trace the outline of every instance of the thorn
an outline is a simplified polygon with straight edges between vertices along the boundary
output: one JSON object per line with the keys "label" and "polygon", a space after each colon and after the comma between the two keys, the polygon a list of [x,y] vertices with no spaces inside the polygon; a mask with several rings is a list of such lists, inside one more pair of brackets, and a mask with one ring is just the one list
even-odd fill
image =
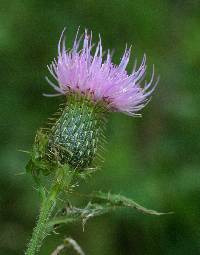
{"label": "thorn", "polygon": [[27,154],[31,154],[31,152],[29,151],[19,149],[16,151],[22,152]]}

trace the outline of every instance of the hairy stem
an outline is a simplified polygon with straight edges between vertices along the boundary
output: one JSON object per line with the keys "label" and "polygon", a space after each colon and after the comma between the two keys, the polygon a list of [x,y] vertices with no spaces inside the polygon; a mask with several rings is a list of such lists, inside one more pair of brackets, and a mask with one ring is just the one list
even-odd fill
{"label": "hairy stem", "polygon": [[51,228],[48,223],[51,216],[56,205],[57,198],[60,192],[64,191],[62,190],[68,191],[70,187],[70,186],[73,176],[74,173],[69,171],[68,167],[59,168],[56,174],[55,181],[47,195],[44,187],[40,186],[40,192],[42,196],[42,202],[39,216],[30,241],[28,244],[27,249],[25,253],[25,255],[36,255],[39,251],[41,247],[43,241],[48,234],[51,230]]}
{"label": "hairy stem", "polygon": [[50,191],[50,194],[44,199],[42,203],[38,220],[35,227],[33,231],[32,237],[27,247],[27,249],[25,253],[25,255],[34,255],[38,253],[44,239],[47,235],[49,230],[48,227],[48,221],[51,216],[51,215],[56,204],[56,200],[52,195]]}

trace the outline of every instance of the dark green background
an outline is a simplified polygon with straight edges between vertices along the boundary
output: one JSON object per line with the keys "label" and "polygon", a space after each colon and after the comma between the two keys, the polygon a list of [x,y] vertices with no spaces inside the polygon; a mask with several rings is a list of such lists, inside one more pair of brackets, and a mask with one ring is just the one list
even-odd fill
{"label": "dark green background", "polygon": [[[174,211],[175,214],[161,217],[140,215],[137,211],[126,210],[96,218],[89,222],[84,233],[80,224],[71,225],[62,231],[65,237],[71,236],[79,242],[86,254],[105,255],[133,254],[158,255],[200,254],[200,171],[199,166],[200,136],[199,129],[200,123],[199,104],[200,98],[200,2],[196,0],[162,1],[157,0],[85,1],[50,1],[38,0],[10,1],[0,0],[0,84],[1,88],[0,99],[1,104],[0,149],[0,201],[1,205],[0,234],[0,255],[22,255],[33,228],[39,205],[39,199],[30,175],[17,175],[23,172],[28,158],[26,154],[20,153],[18,149],[30,150],[36,130],[43,125],[48,117],[55,112],[63,98],[44,98],[42,92],[53,92],[43,78],[49,73],[46,67],[57,55],[57,45],[62,29],[67,25],[67,42],[70,47],[79,24],[82,32],[86,26],[93,31],[95,42],[98,38],[98,32],[102,35],[104,49],[115,48],[114,62],[118,63],[126,43],[133,44],[133,63],[135,57],[140,61],[144,52],[148,55],[148,74],[150,74],[153,62],[156,68],[156,73],[162,77],[151,102],[143,112],[143,118],[132,118],[119,113],[111,113],[107,131],[109,141],[103,169],[79,188],[86,192],[99,189],[123,194],[150,208],[162,211]],[[62,240],[62,234],[47,239],[41,252],[48,255]]]}

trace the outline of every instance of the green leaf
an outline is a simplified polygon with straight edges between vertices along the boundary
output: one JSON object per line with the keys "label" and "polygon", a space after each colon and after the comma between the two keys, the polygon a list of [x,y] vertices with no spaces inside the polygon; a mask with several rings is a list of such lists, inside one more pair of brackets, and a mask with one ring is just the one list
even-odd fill
{"label": "green leaf", "polygon": [[85,224],[88,220],[88,219],[92,218],[96,216],[99,216],[108,212],[113,209],[113,208],[106,205],[102,205],[89,202],[86,206],[85,208],[79,208],[73,207],[70,205],[68,205],[65,209],[64,207],[64,212],[62,209],[62,212],[58,212],[56,216],[49,222],[49,226],[51,227],[56,226],[61,224],[65,224],[72,223],[78,221],[82,221],[83,226],[83,230]]}
{"label": "green leaf", "polygon": [[49,226],[52,227],[62,224],[66,224],[71,223],[78,221],[82,221],[83,226],[83,230],[86,223],[89,219],[109,212],[120,208],[130,208],[135,209],[145,214],[155,215],[158,216],[167,214],[171,214],[173,212],[162,213],[164,212],[159,212],[154,210],[148,209],[142,206],[131,199],[127,198],[124,196],[118,194],[104,193],[100,191],[98,192],[94,192],[91,194],[87,195],[79,194],[79,195],[87,197],[91,199],[96,202],[91,202],[91,201],[83,208],[77,208],[70,205],[67,205],[62,211],[58,212],[54,218],[49,222]]}
{"label": "green leaf", "polygon": [[167,212],[167,213],[155,211],[155,210],[148,209],[142,206],[131,199],[127,198],[126,197],[119,194],[104,193],[100,191],[96,192],[94,192],[90,195],[88,196],[92,198],[92,199],[96,199],[102,201],[108,205],[109,205],[112,207],[122,207],[133,208],[145,214],[157,215],[158,216],[167,214],[171,214],[173,212]]}

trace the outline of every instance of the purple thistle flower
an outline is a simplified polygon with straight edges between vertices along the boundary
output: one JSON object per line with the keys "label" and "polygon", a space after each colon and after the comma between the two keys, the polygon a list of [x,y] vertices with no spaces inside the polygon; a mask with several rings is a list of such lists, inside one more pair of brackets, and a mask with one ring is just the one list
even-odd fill
{"label": "purple thistle flower", "polygon": [[[89,35],[85,29],[85,35],[78,38],[78,30],[71,50],[66,50],[65,45],[65,41],[63,38],[64,30],[62,33],[58,46],[58,58],[53,61],[51,65],[48,66],[49,71],[59,84],[58,86],[54,84],[47,78],[48,83],[59,93],[55,95],[65,94],[64,95],[71,91],[90,95],[94,101],[105,101],[109,110],[118,111],[134,116],[141,115],[136,113],[141,110],[148,102],[152,93],[154,90],[158,82],[153,83],[154,77],[154,67],[152,73],[151,80],[143,86],[140,85],[144,78],[146,73],[146,56],[144,55],[142,62],[138,69],[134,68],[131,74],[129,75],[126,70],[130,58],[131,48],[126,48],[119,65],[112,64],[112,58],[109,49],[105,57],[102,48],[101,38],[99,35],[99,41],[93,54],[92,51],[94,47],[92,43],[92,33]],[[83,42],[82,48],[80,49],[81,42]]]}

